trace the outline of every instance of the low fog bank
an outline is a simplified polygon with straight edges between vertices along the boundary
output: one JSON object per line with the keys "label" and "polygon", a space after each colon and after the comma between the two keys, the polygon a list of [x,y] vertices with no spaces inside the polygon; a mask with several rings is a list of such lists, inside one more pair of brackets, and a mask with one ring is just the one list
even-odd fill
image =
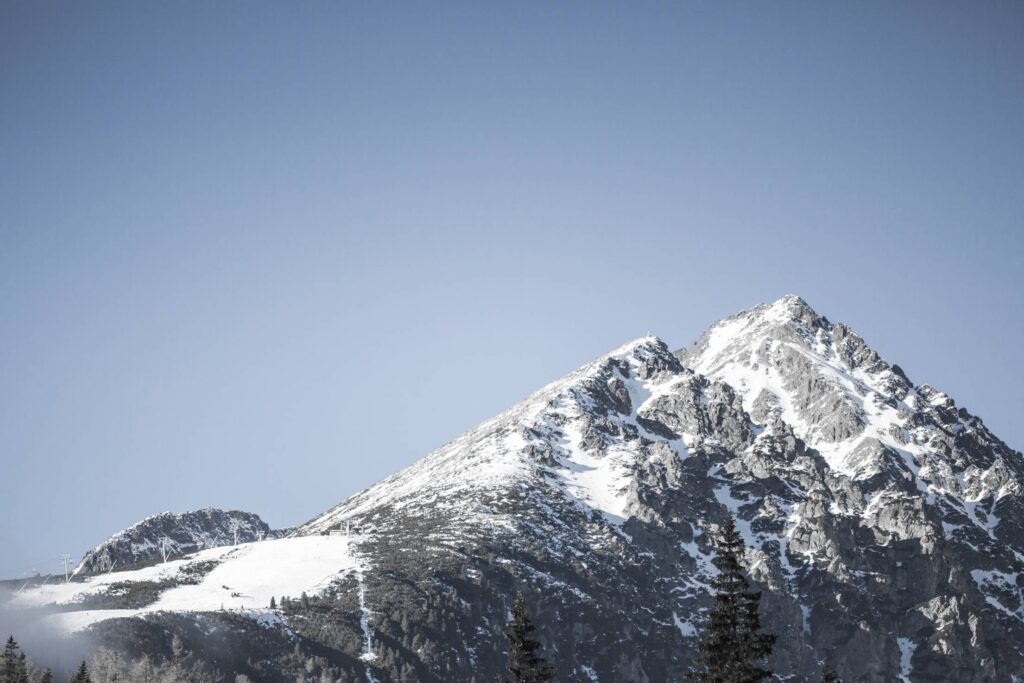
{"label": "low fog bank", "polygon": [[11,586],[12,582],[3,582],[0,586],[0,637],[5,643],[9,636],[13,636],[22,651],[39,669],[50,668],[53,672],[56,680],[66,680],[82,660],[88,660],[96,648],[87,636],[82,634],[69,634],[53,626],[50,616],[66,611],[54,606],[38,607],[13,606],[10,600],[19,589]]}

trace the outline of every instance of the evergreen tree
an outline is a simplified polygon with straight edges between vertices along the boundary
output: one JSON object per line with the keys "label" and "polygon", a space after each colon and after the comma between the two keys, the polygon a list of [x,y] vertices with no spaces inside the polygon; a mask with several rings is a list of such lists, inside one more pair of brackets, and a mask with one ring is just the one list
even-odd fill
{"label": "evergreen tree", "polygon": [[759,608],[761,593],[751,590],[739,561],[745,547],[731,516],[715,539],[716,555],[712,561],[720,573],[710,584],[715,591],[714,604],[705,626],[705,631],[698,645],[699,654],[698,661],[703,666],[703,671],[690,671],[688,678],[699,683],[756,683],[770,677],[772,673],[759,665],[771,653],[777,636],[761,632]]}
{"label": "evergreen tree", "polygon": [[50,669],[48,668],[43,671],[39,680],[39,683],[53,683],[53,675]]}
{"label": "evergreen tree", "polygon": [[171,647],[173,661],[180,661],[184,659],[186,652],[184,643],[178,634],[174,634],[172,638]]}
{"label": "evergreen tree", "polygon": [[83,659],[77,671],[71,679],[69,683],[92,683],[85,661]]}
{"label": "evergreen tree", "polygon": [[821,683],[841,683],[841,682],[834,670],[830,666],[826,665],[823,669],[821,673]]}
{"label": "evergreen tree", "polygon": [[19,647],[13,636],[10,636],[5,645],[0,660],[0,683],[28,683],[28,668],[27,659],[24,653],[20,652]]}
{"label": "evergreen tree", "polygon": [[541,647],[540,643],[529,636],[535,629],[527,614],[523,593],[517,593],[512,612],[512,617],[506,636],[508,643],[508,671],[511,676],[509,683],[545,683],[554,679],[554,670],[539,653]]}
{"label": "evergreen tree", "polygon": [[7,641],[3,650],[2,659],[0,659],[0,682],[7,683],[13,675],[16,664],[18,646],[12,635]]}
{"label": "evergreen tree", "polygon": [[274,596],[271,596],[269,607],[272,611],[276,609],[276,601]]}

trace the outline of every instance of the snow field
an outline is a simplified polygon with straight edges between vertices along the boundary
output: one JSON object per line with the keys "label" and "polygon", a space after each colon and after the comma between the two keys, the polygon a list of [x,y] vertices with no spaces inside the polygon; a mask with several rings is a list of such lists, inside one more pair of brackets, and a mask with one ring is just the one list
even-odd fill
{"label": "snow field", "polygon": [[52,605],[72,605],[94,595],[105,593],[115,583],[157,581],[174,578],[191,565],[208,561],[218,561],[218,565],[195,585],[181,585],[168,589],[152,604],[140,609],[102,609],[66,612],[50,616],[51,623],[66,631],[76,631],[103,620],[162,612],[209,612],[223,609],[249,613],[264,618],[275,613],[269,611],[269,599],[319,593],[338,577],[349,571],[363,572],[364,567],[353,552],[347,536],[314,536],[288,538],[217,548],[200,552],[187,558],[137,570],[113,573],[92,577],[83,582],[53,584],[25,590],[13,597],[10,604],[13,608]]}

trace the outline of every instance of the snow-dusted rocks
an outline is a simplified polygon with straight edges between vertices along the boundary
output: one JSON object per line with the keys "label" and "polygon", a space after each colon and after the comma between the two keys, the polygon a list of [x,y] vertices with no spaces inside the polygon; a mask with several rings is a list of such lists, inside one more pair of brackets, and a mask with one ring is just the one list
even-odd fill
{"label": "snow-dusted rocks", "polygon": [[128,569],[137,565],[168,557],[174,557],[204,549],[277,537],[283,534],[274,531],[256,514],[239,511],[224,511],[214,507],[182,513],[166,512],[149,517],[117,533],[85,555],[74,570],[75,575],[87,575]]}
{"label": "snow-dusted rocks", "polygon": [[[781,636],[770,664],[783,680],[814,680],[826,661],[847,681],[1006,681],[1024,669],[1024,512],[1022,459],[942,391],[914,383],[844,325],[830,322],[797,297],[786,297],[716,323],[691,349],[673,352],[657,337],[640,338],[574,371],[408,467],[299,527],[291,538],[252,546],[288,550],[289,544],[346,542],[345,557],[333,557],[302,585],[313,601],[278,613],[289,640],[251,647],[265,653],[267,681],[291,676],[292,649],[320,653],[351,680],[492,681],[503,661],[502,633],[511,594],[522,589],[562,681],[679,681],[692,660],[713,570],[709,534],[732,513],[748,547],[743,561],[762,591],[766,626]],[[232,580],[256,601],[282,589],[275,574],[255,561],[245,565],[246,580],[214,578],[244,559],[226,556],[194,585],[167,588],[119,621],[67,615],[65,619],[91,622],[94,635],[111,643],[160,619],[160,628],[188,635],[188,626],[165,615],[202,613]],[[40,588],[19,599],[61,602]]]}

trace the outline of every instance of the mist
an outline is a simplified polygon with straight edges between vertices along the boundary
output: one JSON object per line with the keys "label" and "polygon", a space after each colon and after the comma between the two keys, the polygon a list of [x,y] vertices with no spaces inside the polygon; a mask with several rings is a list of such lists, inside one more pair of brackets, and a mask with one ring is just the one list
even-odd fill
{"label": "mist", "polygon": [[51,617],[68,610],[54,606],[36,607],[13,606],[10,601],[20,588],[13,588],[8,582],[0,586],[0,635],[5,643],[9,636],[13,636],[22,651],[39,669],[51,668],[56,680],[67,679],[82,660],[89,660],[97,648],[97,644],[85,633],[70,634],[55,626]]}

